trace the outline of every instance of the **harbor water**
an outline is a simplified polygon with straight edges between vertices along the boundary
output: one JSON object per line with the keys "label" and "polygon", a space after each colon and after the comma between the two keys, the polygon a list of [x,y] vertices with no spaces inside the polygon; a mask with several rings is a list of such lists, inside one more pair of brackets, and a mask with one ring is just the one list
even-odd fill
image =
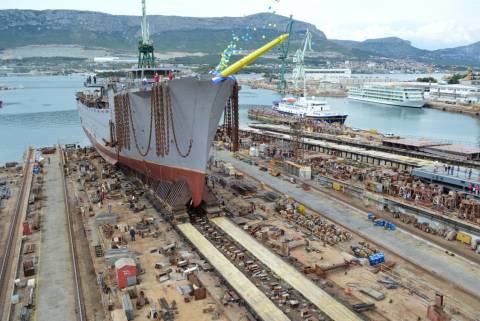
{"label": "harbor water", "polygon": [[[81,90],[84,79],[80,76],[33,76],[29,77],[0,77],[0,84],[15,86],[16,90],[0,91],[0,98],[4,103],[0,111],[0,164],[10,161],[21,161],[24,150],[30,145],[35,147],[50,146],[57,143],[75,143],[83,146],[89,143],[80,126],[76,107],[75,92]],[[350,127],[369,130],[374,129],[386,133],[391,133],[407,137],[423,137],[468,145],[480,145],[480,119],[474,117],[431,109],[420,110],[350,101],[344,98],[326,98],[334,111],[349,114],[346,124]],[[243,86],[240,95],[240,120],[243,125],[249,122],[247,115],[248,107],[253,105],[270,106],[272,101],[280,97],[275,92]]]}

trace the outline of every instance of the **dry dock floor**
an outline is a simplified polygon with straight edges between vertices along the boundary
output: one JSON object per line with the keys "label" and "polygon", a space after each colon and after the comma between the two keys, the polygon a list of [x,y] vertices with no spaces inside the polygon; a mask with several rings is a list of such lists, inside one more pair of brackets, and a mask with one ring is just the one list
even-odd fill
{"label": "dry dock floor", "polygon": [[245,249],[251,253],[264,264],[268,266],[273,272],[293,287],[332,319],[336,321],[361,321],[362,319],[346,307],[333,298],[328,294],[303,275],[292,266],[284,261],[278,256],[273,253],[248,234],[231,222],[228,218],[223,217],[219,217],[211,220],[213,222],[237,242],[241,244]]}
{"label": "dry dock floor", "polygon": [[74,296],[73,274],[69,246],[62,178],[60,170],[58,154],[50,155],[51,163],[45,165],[44,170],[46,170],[45,179],[45,193],[46,199],[43,211],[44,215],[44,219],[42,227],[42,241],[40,253],[38,284],[39,289],[37,295],[38,301],[36,305],[38,310],[36,316],[36,321],[55,321],[76,320]]}
{"label": "dry dock floor", "polygon": [[443,249],[416,236],[399,229],[393,232],[374,227],[366,218],[366,214],[350,206],[339,202],[316,191],[306,192],[292,184],[281,180],[261,171],[256,167],[246,164],[236,159],[228,152],[218,151],[215,157],[230,163],[241,171],[260,180],[266,184],[306,205],[317,212],[357,233],[365,238],[373,240],[379,245],[439,276],[464,289],[480,298],[480,269],[479,265],[459,257],[446,256]]}
{"label": "dry dock floor", "polygon": [[[200,252],[215,268],[232,287],[252,308],[263,321],[287,321],[290,319],[278,308],[240,271],[229,261],[190,223],[176,225],[180,230]],[[340,320],[358,320],[356,319],[337,319]]]}

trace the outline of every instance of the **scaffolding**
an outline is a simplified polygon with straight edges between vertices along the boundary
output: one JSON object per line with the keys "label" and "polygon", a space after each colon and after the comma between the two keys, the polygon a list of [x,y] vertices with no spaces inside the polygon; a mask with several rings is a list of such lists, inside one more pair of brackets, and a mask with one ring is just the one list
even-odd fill
{"label": "scaffolding", "polygon": [[230,139],[231,145],[231,151],[236,153],[239,149],[239,106],[238,97],[239,87],[237,81],[233,87],[232,94],[227,103],[225,107],[224,116],[224,128],[226,136]]}
{"label": "scaffolding", "polygon": [[302,130],[302,126],[301,122],[297,121],[296,122],[292,122],[290,128],[291,147],[290,147],[293,153],[293,156],[298,160],[303,160],[304,154],[304,140]]}

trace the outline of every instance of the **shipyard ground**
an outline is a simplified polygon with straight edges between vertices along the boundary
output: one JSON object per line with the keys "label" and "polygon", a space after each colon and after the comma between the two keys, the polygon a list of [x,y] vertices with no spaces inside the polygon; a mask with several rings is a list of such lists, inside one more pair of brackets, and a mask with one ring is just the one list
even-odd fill
{"label": "shipyard ground", "polygon": [[[478,311],[480,270],[477,263],[458,255],[450,256],[436,243],[427,241],[414,231],[389,231],[373,227],[357,204],[313,189],[306,191],[280,177],[274,177],[254,166],[241,162],[225,151],[217,151],[214,155],[218,161],[226,160],[245,176],[239,178],[221,174],[218,168],[212,167],[210,174],[231,182],[238,180],[255,186],[259,192],[248,196],[240,195],[232,189],[230,184],[210,186],[229,217],[215,215],[202,218],[203,222],[172,224],[164,209],[159,209],[148,195],[150,190],[136,178],[108,165],[93,150],[66,150],[65,183],[63,187],[58,154],[52,155],[50,164],[44,162],[42,172],[35,177],[42,177],[43,191],[31,205],[41,204],[28,211],[41,214],[41,231],[33,229],[33,215],[28,219],[34,232],[22,241],[23,254],[28,244],[36,244],[37,252],[21,255],[20,263],[33,255],[39,260],[33,276],[24,276],[20,269],[17,277],[21,280],[36,278],[36,289],[32,320],[56,320],[52,315],[59,308],[72,320],[79,316],[70,261],[73,254],[79,260],[79,276],[85,320],[122,320],[126,312],[121,300],[127,294],[133,305],[134,320],[153,320],[147,316],[151,311],[172,312],[163,319],[180,320],[329,320],[392,320],[397,321],[426,320],[427,307],[432,305],[436,293],[445,294],[445,309],[454,320],[465,321],[477,320],[480,316]],[[322,240],[297,221],[277,211],[274,204],[261,196],[270,191],[277,191],[306,206],[306,215],[317,216],[349,238],[331,242]],[[329,267],[340,265],[352,258],[350,247],[363,242],[384,252],[391,267],[379,269],[357,263],[331,270],[321,276],[307,271],[307,267]],[[112,248],[123,248],[138,264],[137,283],[121,290],[118,286],[115,268],[107,262],[114,257]],[[74,254],[68,249],[66,213],[63,196],[64,189],[67,195],[76,247]],[[29,298],[25,288],[16,288],[21,298],[19,303],[12,305],[14,312],[9,320],[17,319]],[[263,275],[260,279],[248,269],[249,260],[259,265]],[[379,281],[388,277],[396,280],[398,287],[389,290]],[[356,304],[374,304],[375,308],[358,313],[351,309]],[[98,202],[96,191],[104,185],[107,191],[103,204]],[[382,293],[385,298],[376,298],[364,293],[365,288]],[[128,233],[131,226],[137,227],[139,232],[134,242]],[[58,267],[63,265],[53,280],[48,264]],[[285,254],[282,245],[298,243]],[[61,294],[56,306],[46,302]],[[282,295],[276,295],[271,284],[281,288]],[[256,209],[241,215],[242,209],[250,209],[253,203]],[[136,197],[135,206],[131,206],[131,195]],[[55,239],[48,240],[46,234],[55,234]],[[147,302],[140,300],[142,292]],[[186,273],[191,267],[196,271]]]}
{"label": "shipyard ground", "polygon": [[[433,251],[432,256],[438,255],[444,266],[457,266],[459,271],[465,270],[465,274],[461,276],[460,286],[465,285],[463,281],[476,272],[471,262],[457,257],[450,257],[441,250],[429,243],[398,231],[390,232],[379,230],[382,235],[368,237],[368,241],[372,240],[385,251],[390,260],[396,261],[397,265],[391,275],[396,275],[406,285],[403,289],[387,290],[387,300],[377,301],[358,291],[358,285],[378,288],[377,276],[367,267],[358,267],[350,269],[346,275],[341,271],[331,272],[326,279],[339,287],[339,297],[345,294],[340,291],[352,291],[352,302],[362,302],[375,303],[377,308],[375,312],[363,312],[364,318],[372,320],[415,320],[425,317],[426,307],[431,304],[436,292],[444,293],[447,298],[447,310],[455,312],[457,320],[469,320],[476,316],[475,305],[479,297],[468,294],[455,282],[447,282],[444,278],[428,273],[422,262],[414,262],[410,257],[410,251]],[[343,213],[348,213],[346,225],[338,220],[333,220],[350,230],[357,242],[367,233],[368,227],[363,230],[349,222],[359,215],[358,210],[348,208],[332,199],[325,199],[324,195],[315,195],[315,201],[303,203],[311,206],[321,198],[324,207],[316,210],[323,215],[329,216],[332,208],[341,219]],[[218,304],[230,287],[213,274],[214,282],[205,284],[208,292],[221,289],[222,295],[209,300],[215,308],[216,313],[226,319],[235,320],[235,316],[241,319],[240,315],[258,312],[263,305],[252,306],[247,310],[230,303],[227,309]],[[147,257],[152,248],[165,246],[174,241],[178,242],[180,248],[192,255],[196,252],[189,245],[184,243],[180,235],[173,229],[166,228],[167,224],[159,219],[160,235],[170,235],[162,242],[148,238],[140,240],[145,243],[128,242],[128,246]],[[321,262],[325,265],[339,263],[340,253],[348,251],[348,245],[340,245],[338,249],[324,245],[319,242],[314,246],[321,248],[320,253],[308,253],[303,249],[294,250],[292,255],[309,266]],[[178,295],[178,290],[168,292],[168,282],[159,293],[156,288],[162,288],[162,284],[158,285],[158,281],[145,282],[143,278],[140,287],[153,298],[165,295],[168,300],[182,301],[182,297],[175,296],[172,292]],[[120,216],[117,222],[132,225],[138,220],[138,216],[132,216],[131,211],[126,207],[125,198],[116,199],[113,197],[107,201],[112,203],[112,211]],[[304,196],[304,192],[290,183],[274,181],[269,182],[273,177],[263,177],[256,171],[254,177],[261,178],[262,182],[275,187],[284,186],[292,188],[298,193],[286,193],[296,198]],[[267,222],[279,226],[293,233],[301,233],[283,218],[273,216]],[[393,234],[400,234],[400,238],[392,239],[390,243],[397,245],[405,241],[404,252],[396,253],[398,248],[382,247],[382,238],[389,238]],[[91,245],[96,243],[94,235],[102,232],[90,222],[87,231]],[[147,206],[141,216],[158,217],[158,213],[149,204],[146,199],[140,201]],[[103,269],[103,259],[94,258],[96,273]],[[107,211],[107,204],[100,208],[95,205],[91,208],[97,214]],[[189,308],[198,313],[205,302],[196,307],[192,307],[192,302],[186,304]],[[217,186],[214,192],[229,194],[229,191]],[[248,174],[250,169],[237,164],[239,170]],[[153,265],[154,259],[143,261],[147,265]],[[154,288],[150,289],[143,284],[155,283]],[[81,203],[86,201],[87,195],[80,196]],[[198,276],[203,277],[207,272],[202,271]],[[182,319],[182,308],[180,311],[178,318]],[[137,318],[141,318],[143,313],[137,313]],[[86,221],[92,221],[94,216]],[[222,274],[218,268],[217,273]]]}
{"label": "shipyard ground", "polygon": [[393,232],[375,227],[368,221],[366,212],[360,211],[356,208],[344,203],[340,203],[317,191],[313,190],[307,192],[290,183],[272,176],[265,172],[260,171],[257,167],[250,166],[230,156],[228,152],[218,152],[216,157],[231,163],[241,171],[273,187],[282,193],[290,196],[317,212],[321,213],[333,221],[349,229],[391,251],[409,260],[413,263],[424,268],[428,271],[447,279],[475,295],[480,297],[480,265],[462,258],[446,256],[444,249],[422,240],[408,232],[399,230]]}

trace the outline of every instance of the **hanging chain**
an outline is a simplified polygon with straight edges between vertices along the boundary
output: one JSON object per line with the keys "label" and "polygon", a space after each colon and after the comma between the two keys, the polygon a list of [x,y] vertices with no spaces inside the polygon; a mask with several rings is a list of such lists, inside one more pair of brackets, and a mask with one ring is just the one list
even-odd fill
{"label": "hanging chain", "polygon": [[163,157],[169,154],[169,137],[168,122],[166,127],[165,118],[164,90],[164,89],[162,84],[159,83],[154,85],[152,89],[152,105],[154,108],[154,114],[156,137],[156,150],[157,156]]}
{"label": "hanging chain", "polygon": [[150,151],[151,147],[151,141],[153,125],[153,107],[151,107],[150,116],[150,125],[147,148],[145,152],[142,152],[137,139],[135,126],[133,121],[132,112],[130,105],[130,100],[129,95],[130,94],[126,93],[123,96],[124,102],[130,119],[133,136],[136,148],[139,154],[143,157],[147,156]]}
{"label": "hanging chain", "polygon": [[186,158],[190,155],[193,143],[192,137],[189,141],[189,145],[187,150],[186,153],[182,153],[179,146],[176,134],[176,131],[174,122],[172,104],[172,100],[171,96],[170,89],[168,86],[166,89],[166,99],[167,111],[169,119],[171,124],[174,141],[177,152],[182,158]]}
{"label": "hanging chain", "polygon": [[[130,123],[128,115],[130,111],[130,106],[128,97],[128,93],[126,93],[122,95],[121,94],[120,99],[121,99],[123,108],[122,109],[122,114],[124,126],[123,127],[123,131],[125,146],[129,151],[131,147],[130,142]],[[133,128],[133,123],[132,126]]]}
{"label": "hanging chain", "polygon": [[117,139],[117,149],[120,151],[125,148],[130,149],[130,123],[136,148],[139,154],[143,157],[147,156],[151,149],[152,135],[153,127],[155,127],[156,149],[156,155],[163,157],[169,154],[170,150],[170,127],[172,132],[177,153],[183,158],[187,158],[191,153],[194,139],[190,138],[188,147],[186,152],[182,152],[178,142],[174,120],[173,106],[171,93],[169,87],[159,83],[152,86],[151,98],[150,123],[148,142],[146,151],[142,151],[138,142],[132,114],[130,98],[128,93],[119,94],[114,98],[115,104],[115,127]]}

